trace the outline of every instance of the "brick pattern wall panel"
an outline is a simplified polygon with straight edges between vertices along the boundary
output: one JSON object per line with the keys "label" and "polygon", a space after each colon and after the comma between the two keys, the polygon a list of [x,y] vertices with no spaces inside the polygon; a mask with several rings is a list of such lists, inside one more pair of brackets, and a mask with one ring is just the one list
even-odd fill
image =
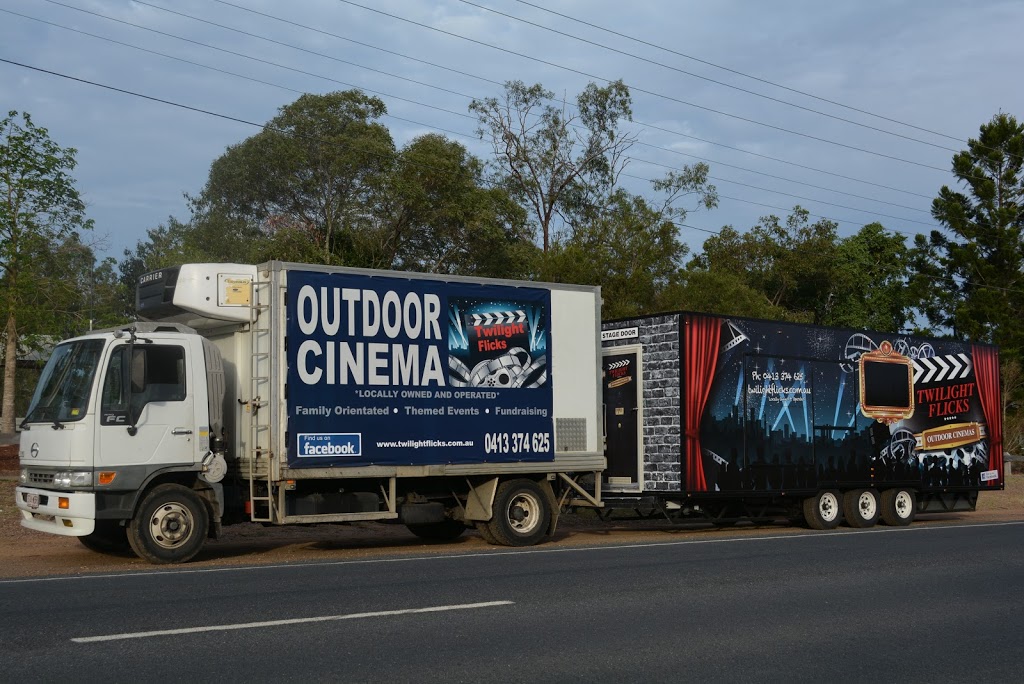
{"label": "brick pattern wall panel", "polygon": [[607,348],[640,344],[642,348],[643,370],[643,419],[644,491],[679,492],[682,488],[681,463],[681,443],[680,332],[679,315],[672,314],[603,324],[605,330],[638,327],[638,337],[606,341],[603,346]]}

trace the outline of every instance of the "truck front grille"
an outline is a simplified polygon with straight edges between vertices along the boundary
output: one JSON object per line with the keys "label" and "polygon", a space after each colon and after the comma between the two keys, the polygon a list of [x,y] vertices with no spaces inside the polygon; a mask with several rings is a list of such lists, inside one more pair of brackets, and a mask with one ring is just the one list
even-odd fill
{"label": "truck front grille", "polygon": [[29,484],[38,485],[52,485],[53,481],[53,474],[49,473],[31,472],[30,470],[28,480]]}

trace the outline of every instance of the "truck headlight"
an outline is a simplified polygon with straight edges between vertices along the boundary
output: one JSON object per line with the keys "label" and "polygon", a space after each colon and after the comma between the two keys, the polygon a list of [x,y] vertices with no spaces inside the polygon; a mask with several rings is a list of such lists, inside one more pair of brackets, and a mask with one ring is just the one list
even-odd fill
{"label": "truck headlight", "polygon": [[19,483],[24,484],[28,483],[29,479],[29,472],[27,468],[21,468],[19,476]]}
{"label": "truck headlight", "polygon": [[92,485],[93,479],[91,471],[63,471],[54,474],[53,485],[60,488],[73,488],[88,487]]}

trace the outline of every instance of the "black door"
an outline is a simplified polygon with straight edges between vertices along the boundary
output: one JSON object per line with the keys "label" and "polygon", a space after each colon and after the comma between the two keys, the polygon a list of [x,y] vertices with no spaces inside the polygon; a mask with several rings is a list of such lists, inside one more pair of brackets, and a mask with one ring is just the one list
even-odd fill
{"label": "black door", "polygon": [[639,394],[640,379],[639,354],[635,352],[605,354],[603,361],[603,385],[607,441],[606,456],[608,462],[604,480],[610,488],[625,487],[637,487],[639,482],[638,464]]}

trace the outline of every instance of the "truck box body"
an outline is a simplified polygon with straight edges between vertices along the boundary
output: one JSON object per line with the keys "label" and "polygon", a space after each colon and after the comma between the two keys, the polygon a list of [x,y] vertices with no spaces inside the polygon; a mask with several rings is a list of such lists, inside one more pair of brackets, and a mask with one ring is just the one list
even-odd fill
{"label": "truck box body", "polygon": [[[274,263],[253,270],[251,292],[253,316],[252,328],[221,330],[221,307],[209,313],[188,311],[160,317],[204,329],[221,351],[234,394],[226,400],[227,430],[238,438],[236,453],[243,459],[255,450],[272,450],[273,479],[341,477],[366,474],[445,475],[510,470],[541,472],[551,468],[598,469],[603,463],[599,374],[599,291],[595,288]],[[246,278],[224,265],[218,272],[221,290],[238,286],[224,282]],[[179,274],[171,291],[178,301],[183,288]],[[141,300],[140,315],[160,309]],[[239,307],[251,296],[242,294]]]}
{"label": "truck box body", "polygon": [[807,495],[823,489],[910,487],[917,492],[919,511],[972,508],[978,490],[1003,488],[1003,464],[998,352],[993,346],[894,334],[690,313],[670,313],[603,323],[605,395],[608,435],[605,491],[660,493],[707,501]]}

